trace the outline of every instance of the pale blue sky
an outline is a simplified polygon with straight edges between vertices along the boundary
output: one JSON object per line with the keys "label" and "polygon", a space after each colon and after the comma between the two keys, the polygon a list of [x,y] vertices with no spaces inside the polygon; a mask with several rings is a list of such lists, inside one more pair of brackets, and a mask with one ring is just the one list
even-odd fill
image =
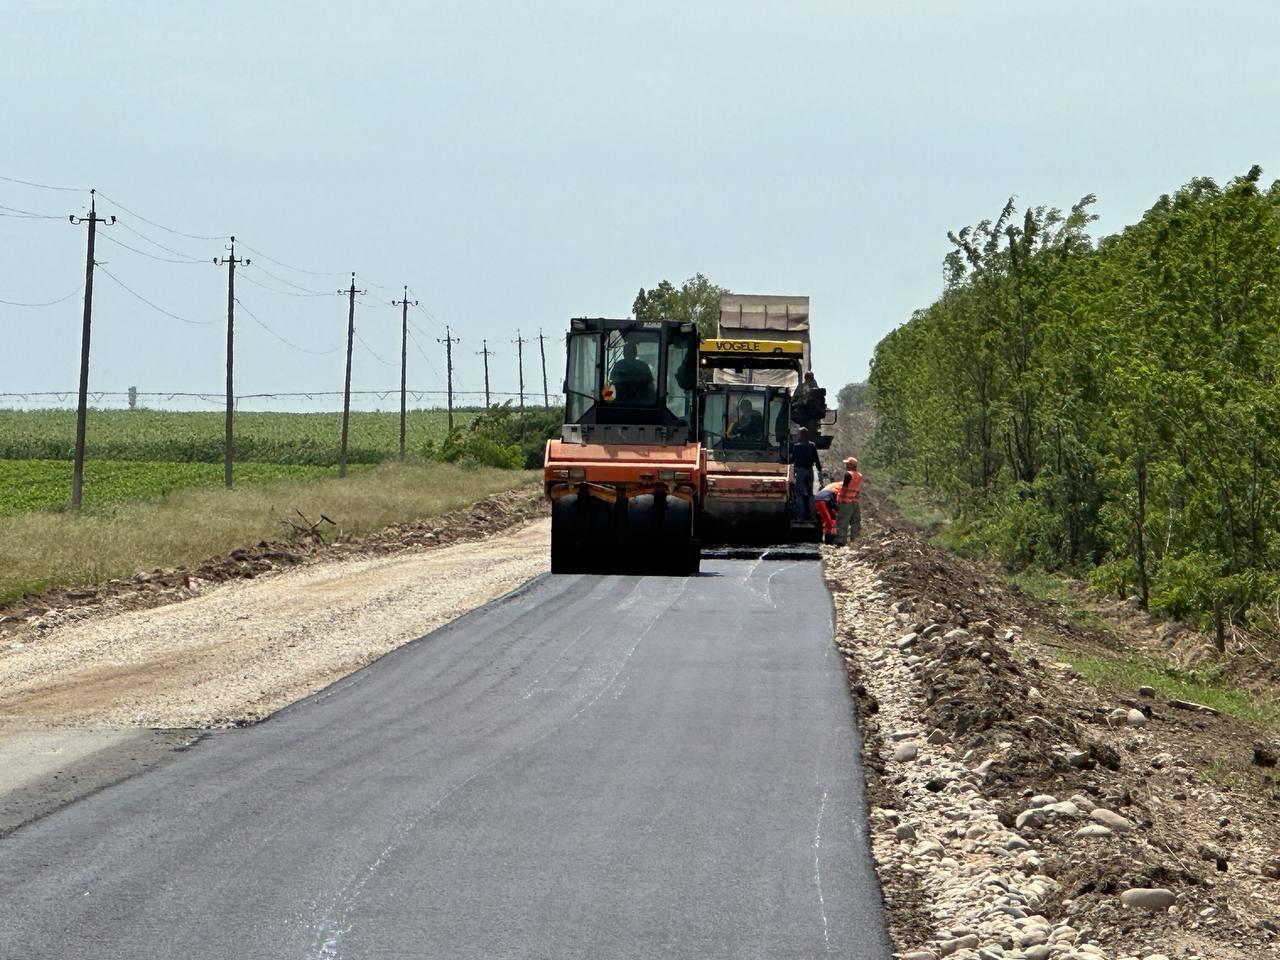
{"label": "pale blue sky", "polygon": [[[863,377],[876,340],[938,294],[946,231],[997,213],[1006,197],[1064,206],[1093,191],[1106,231],[1136,220],[1157,196],[1200,174],[1226,179],[1256,163],[1280,177],[1274,38],[1280,33],[1280,7],[1266,2],[541,3],[41,2],[1,0],[0,71],[6,93],[0,175],[59,185],[94,186],[145,217],[194,235],[233,234],[278,260],[333,276],[308,276],[259,260],[273,274],[315,291],[337,290],[348,270],[379,284],[358,308],[357,328],[384,365],[358,344],[353,386],[378,389],[398,383],[399,313],[386,304],[406,281],[431,314],[413,313],[434,370],[410,347],[410,384],[442,389],[442,321],[464,339],[456,353],[462,389],[481,389],[480,340],[494,348],[494,389],[515,389],[515,332],[551,334],[551,389],[561,380],[561,336],[569,315],[626,315],[637,287],[701,272],[735,291],[811,295],[818,375],[830,387]],[[160,263],[103,241],[97,259],[133,289],[175,314],[212,324],[186,325],[144,307],[100,272],[96,281],[93,389],[220,390],[226,272],[210,264]],[[296,352],[241,316],[238,371],[240,393],[341,388],[345,302],[337,297],[290,297],[241,282],[243,303],[285,338],[329,355]],[[62,221],[0,217],[0,300],[52,301],[83,279],[84,230]],[[0,307],[4,352],[0,391],[75,387],[81,304],[78,296],[48,309]],[[0,206],[63,216],[84,211],[87,197],[0,182]],[[99,210],[202,262],[222,245],[170,235],[103,201]],[[163,256],[172,256],[119,227],[99,233]],[[243,275],[283,287],[251,266]],[[525,381],[537,382],[536,344]]]}

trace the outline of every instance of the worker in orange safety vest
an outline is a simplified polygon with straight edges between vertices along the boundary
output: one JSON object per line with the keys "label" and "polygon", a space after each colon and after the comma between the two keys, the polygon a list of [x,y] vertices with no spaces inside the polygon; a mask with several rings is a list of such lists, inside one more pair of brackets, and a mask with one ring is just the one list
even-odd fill
{"label": "worker in orange safety vest", "polygon": [[863,477],[859,470],[858,460],[854,457],[849,457],[843,462],[846,470],[842,480],[828,484],[822,491],[834,493],[837,513],[833,540],[838,545],[843,545],[860,535],[860,505],[859,500]]}

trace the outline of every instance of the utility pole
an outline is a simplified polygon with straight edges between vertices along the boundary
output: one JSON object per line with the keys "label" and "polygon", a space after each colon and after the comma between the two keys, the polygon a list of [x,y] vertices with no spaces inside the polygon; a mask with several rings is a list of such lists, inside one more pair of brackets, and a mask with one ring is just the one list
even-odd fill
{"label": "utility pole", "polygon": [[460,338],[452,338],[450,327],[446,325],[446,338],[436,340],[446,345],[447,375],[447,386],[448,430],[453,431],[453,391],[452,368],[452,344],[461,342]]}
{"label": "utility pole", "polygon": [[96,217],[95,190],[91,190],[91,208],[88,217],[68,216],[72,224],[88,223],[85,290],[83,315],[80,371],[73,472],[72,507],[79,510],[82,500],[83,478],[87,416],[87,403],[94,265],[94,255],[97,223],[115,224],[117,217],[102,218]]}
{"label": "utility pole", "polygon": [[419,301],[409,301],[407,294],[407,285],[404,285],[404,297],[401,301],[392,301],[392,305],[400,305],[402,309],[402,352],[400,394],[401,394],[400,413],[399,458],[404,461],[406,453],[406,389],[407,367],[407,309],[409,305],[417,305]]}
{"label": "utility pole", "polygon": [[339,462],[339,477],[345,477],[347,461],[350,403],[351,372],[354,334],[354,306],[357,293],[364,294],[364,290],[357,290],[355,284],[355,273],[352,271],[350,287],[347,291],[339,290],[338,294],[347,293],[349,298],[349,311],[344,388],[344,397]]}
{"label": "utility pole", "polygon": [[234,406],[233,376],[234,336],[234,284],[235,266],[239,263],[249,264],[251,260],[244,258],[237,259],[235,255],[235,236],[230,236],[229,257],[223,258],[214,257],[215,265],[227,265],[228,271],[227,326],[226,367],[226,401],[225,424],[224,479],[226,489],[231,489],[233,485],[233,428]]}
{"label": "utility pole", "polygon": [[487,340],[482,340],[483,348],[478,354],[483,356],[484,360],[485,401],[486,410],[491,407],[490,392],[489,365],[489,356],[493,355],[493,352],[488,350],[487,345]]}
{"label": "utility pole", "polygon": [[538,337],[540,349],[543,388],[544,394],[544,409],[549,409],[549,398],[547,382],[545,348],[545,337],[540,328]]}
{"label": "utility pole", "polygon": [[522,350],[524,342],[529,342],[521,336],[518,329],[517,337],[513,342],[517,345],[518,351],[519,391],[519,409],[523,412],[525,407],[524,400],[524,391],[523,368]]}

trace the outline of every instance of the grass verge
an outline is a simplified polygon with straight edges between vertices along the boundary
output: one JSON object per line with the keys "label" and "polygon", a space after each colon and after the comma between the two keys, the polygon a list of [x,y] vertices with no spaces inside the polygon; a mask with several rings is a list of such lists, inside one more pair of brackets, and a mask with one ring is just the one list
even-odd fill
{"label": "grass verge", "polygon": [[949,524],[950,516],[945,507],[922,486],[905,482],[890,474],[885,476],[882,488],[889,499],[895,506],[901,519],[934,535]]}
{"label": "grass verge", "polygon": [[360,536],[393,524],[464,507],[482,497],[532,483],[534,472],[463,468],[445,463],[409,464],[388,463],[341,479],[295,480],[240,486],[230,492],[220,488],[179,490],[160,500],[125,503],[81,514],[34,511],[0,518],[0,604],[53,587],[79,587],[132,576],[143,570],[189,566],[238,547],[283,536],[282,518],[296,516],[295,509],[315,520],[321,513],[335,520],[342,534]]}
{"label": "grass verge", "polygon": [[1142,658],[1073,652],[1060,650],[1059,654],[1090,684],[1121,689],[1131,693],[1141,686],[1150,686],[1167,698],[1186,700],[1206,705],[1253,726],[1273,731],[1280,730],[1280,705],[1257,702],[1245,693],[1221,680],[1214,671],[1186,671]]}
{"label": "grass verge", "polygon": [[1093,611],[1082,606],[1077,596],[1073,594],[1067,579],[1061,575],[1029,567],[1005,577],[1007,583],[1020,589],[1025,593],[1058,608],[1061,614],[1072,624],[1106,632],[1111,632],[1103,618]]}

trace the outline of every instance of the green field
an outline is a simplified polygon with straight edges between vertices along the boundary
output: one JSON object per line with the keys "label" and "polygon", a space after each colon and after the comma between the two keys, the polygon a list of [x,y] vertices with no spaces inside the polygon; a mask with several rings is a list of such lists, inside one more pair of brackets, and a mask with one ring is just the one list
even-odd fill
{"label": "green field", "polygon": [[[153,461],[221,464],[224,453],[224,414],[220,412],[176,412],[145,410],[90,410],[87,420],[86,461]],[[237,464],[262,463],[320,467],[337,464],[341,427],[340,412],[309,413],[246,412],[235,415],[235,457]],[[76,412],[69,410],[0,410],[0,460],[72,460],[74,448]],[[350,417],[348,462],[373,464],[398,455],[399,412],[353,412]],[[447,414],[440,410],[415,410],[408,413],[406,445],[410,456],[431,457],[447,434]],[[454,426],[464,426],[475,416],[474,412],[457,412]]]}
{"label": "green field", "polygon": [[[235,548],[285,536],[289,532],[281,520],[297,519],[297,511],[314,520],[323,515],[334,521],[320,530],[325,537],[362,536],[392,524],[466,507],[485,496],[525,486],[536,497],[537,473],[438,463],[395,463],[358,469],[342,480],[334,470],[303,469],[301,475],[266,483],[245,483],[228,492],[215,481],[198,488],[175,490],[168,496],[126,500],[106,508],[81,511],[27,510],[0,517],[0,605],[48,588],[89,585],[159,567],[194,566]],[[142,464],[160,474],[173,464]],[[92,497],[93,485],[86,484],[86,501]],[[218,465],[209,465],[220,480]]]}
{"label": "green field", "polygon": [[[85,469],[84,508],[91,510],[122,502],[163,497],[177,490],[222,484],[223,465],[211,463],[156,462],[97,460],[88,462]],[[0,460],[0,517],[31,510],[60,509],[69,503],[73,465],[67,461],[33,460]],[[235,480],[237,484],[257,484],[285,480],[315,479],[336,474],[333,468],[282,464],[245,463],[236,465]]]}

